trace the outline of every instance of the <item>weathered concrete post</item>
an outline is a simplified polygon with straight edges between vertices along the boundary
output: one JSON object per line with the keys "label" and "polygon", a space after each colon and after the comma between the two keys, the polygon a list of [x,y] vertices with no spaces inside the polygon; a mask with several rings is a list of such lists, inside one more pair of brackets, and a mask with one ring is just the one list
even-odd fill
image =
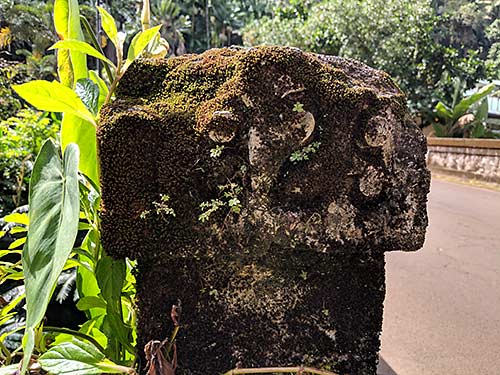
{"label": "weathered concrete post", "polygon": [[117,100],[104,110],[99,131],[99,144],[102,167],[103,245],[112,256],[138,258],[139,350],[151,339],[164,339],[171,331],[170,308],[178,299],[182,301],[182,327],[178,337],[179,375],[217,375],[238,366],[249,367],[307,365],[347,374],[376,374],[385,287],[384,251],[420,249],[427,225],[426,202],[430,177],[425,165],[425,139],[408,115],[403,94],[386,74],[351,60],[307,54],[290,48],[262,47],[249,49],[222,49],[160,61],[145,60],[134,64],[120,83]]}

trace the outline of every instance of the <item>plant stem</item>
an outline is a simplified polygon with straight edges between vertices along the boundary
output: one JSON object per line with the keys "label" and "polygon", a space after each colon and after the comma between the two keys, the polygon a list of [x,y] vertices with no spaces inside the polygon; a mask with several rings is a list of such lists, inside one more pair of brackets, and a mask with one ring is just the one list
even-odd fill
{"label": "plant stem", "polygon": [[[97,38],[86,18],[84,16],[80,16],[80,19],[83,26],[88,35],[89,35],[90,41],[94,48],[96,48],[101,54],[105,55],[104,51],[103,51],[101,46],[97,39]],[[110,83],[113,82],[113,76],[111,70],[109,66],[110,65],[105,62],[103,62],[104,67]]]}
{"label": "plant stem", "polygon": [[117,74],[110,87],[107,95],[103,105],[105,105],[109,103],[111,99],[113,93],[116,88],[117,85],[120,77],[118,73],[121,69],[120,65],[117,69]]}
{"label": "plant stem", "polygon": [[252,374],[275,373],[299,373],[300,370],[304,374],[309,373],[319,375],[339,375],[329,371],[316,369],[307,367],[275,367],[273,368],[256,368],[238,369],[234,369],[227,372],[223,375],[229,375]]}

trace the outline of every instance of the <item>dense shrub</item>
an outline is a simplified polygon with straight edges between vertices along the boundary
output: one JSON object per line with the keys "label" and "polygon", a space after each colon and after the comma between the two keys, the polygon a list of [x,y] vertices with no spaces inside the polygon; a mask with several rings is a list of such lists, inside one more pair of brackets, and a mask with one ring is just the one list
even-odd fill
{"label": "dense shrub", "polygon": [[295,46],[313,52],[336,55],[358,59],[373,67],[385,70],[391,75],[408,95],[412,109],[427,115],[431,114],[437,99],[450,100],[453,93],[448,77],[457,77],[467,82],[469,86],[485,75],[485,67],[477,53],[469,51],[461,51],[442,44],[436,34],[439,18],[434,8],[425,0],[377,0],[367,1],[321,0],[289,0],[286,4],[275,8],[273,17],[263,17],[247,26],[245,34],[245,42],[250,45],[261,44],[275,44]]}
{"label": "dense shrub", "polygon": [[15,116],[0,122],[0,216],[10,211],[16,207],[27,203],[27,190],[33,162],[44,140],[49,137],[55,137],[59,127],[55,120],[50,118],[45,114],[31,110],[25,109],[19,111]]}

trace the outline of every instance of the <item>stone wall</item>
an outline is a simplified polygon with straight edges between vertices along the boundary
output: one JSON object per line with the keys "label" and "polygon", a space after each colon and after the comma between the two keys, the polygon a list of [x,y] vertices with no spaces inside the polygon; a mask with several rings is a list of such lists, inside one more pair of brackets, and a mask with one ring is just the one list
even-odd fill
{"label": "stone wall", "polygon": [[455,176],[462,178],[476,180],[489,183],[500,184],[500,140],[461,139],[443,138],[428,138],[428,144],[427,163],[430,169],[435,173]]}

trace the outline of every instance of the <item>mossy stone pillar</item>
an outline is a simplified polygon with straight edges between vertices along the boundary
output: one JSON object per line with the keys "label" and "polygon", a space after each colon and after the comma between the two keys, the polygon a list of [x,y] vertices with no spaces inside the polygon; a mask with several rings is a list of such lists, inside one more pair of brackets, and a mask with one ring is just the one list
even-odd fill
{"label": "mossy stone pillar", "polygon": [[248,367],[306,365],[352,375],[376,373],[385,289],[384,251],[420,249],[427,225],[426,204],[430,176],[425,164],[426,140],[407,114],[405,97],[388,75],[355,61],[311,54],[288,48],[262,47],[248,49],[220,49],[163,60],[143,60],[133,64],[120,82],[115,103],[104,108],[98,133],[102,175],[102,242],[111,256],[138,259],[138,344],[140,352],[149,340],[166,338],[172,330],[171,307],[179,299],[182,303],[182,325],[177,341],[179,364],[177,375],[218,375],[237,366]]}

